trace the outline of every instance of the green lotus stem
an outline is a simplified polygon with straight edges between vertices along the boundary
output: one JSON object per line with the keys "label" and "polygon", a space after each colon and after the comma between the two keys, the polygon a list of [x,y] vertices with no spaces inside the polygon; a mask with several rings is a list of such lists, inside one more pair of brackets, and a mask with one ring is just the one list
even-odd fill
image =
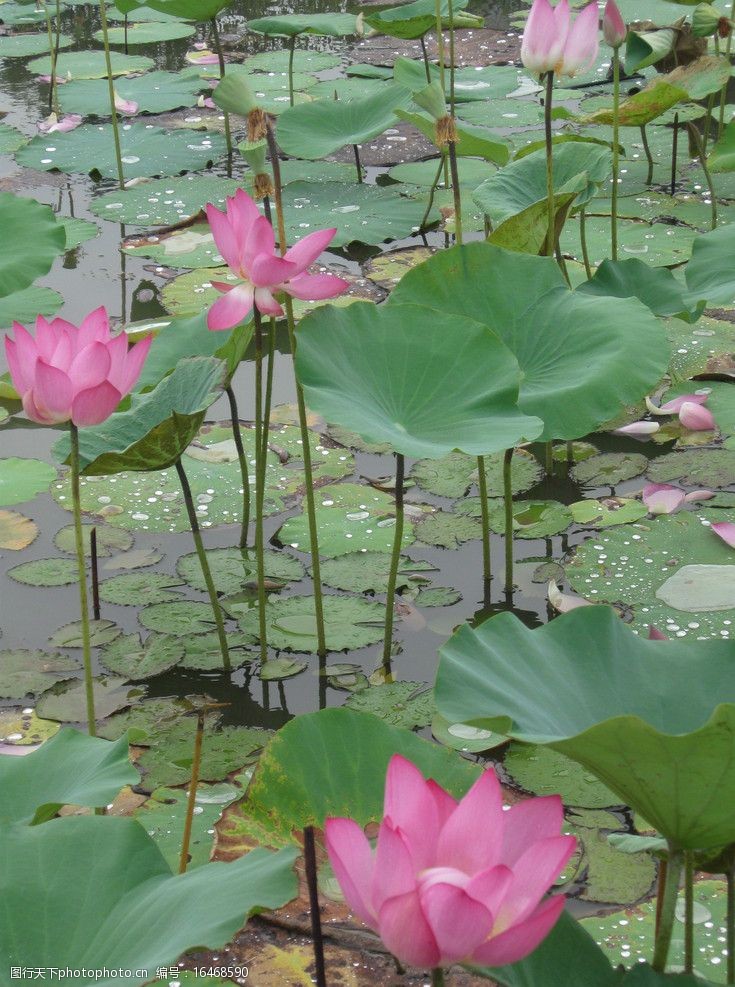
{"label": "green lotus stem", "polygon": [[695,145],[709,191],[711,202],[711,230],[717,229],[718,219],[718,215],[716,194],[710,170],[707,163],[707,159],[703,147],[701,136],[697,127],[692,123],[688,121],[687,125],[689,133]]}
{"label": "green lotus stem", "polygon": [[454,208],[455,230],[455,240],[457,244],[461,245],[463,241],[462,220],[461,195],[457,163],[456,144],[454,141],[448,141],[448,152],[452,182]]}
{"label": "green lotus stem", "polygon": [[669,844],[669,848],[667,872],[661,906],[659,926],[655,942],[652,966],[654,970],[661,973],[665,972],[672,936],[680,879],[684,857],[683,851]]}
{"label": "green lotus stem", "polygon": [[235,395],[231,385],[225,389],[228,399],[230,408],[232,432],[239,463],[243,488],[243,510],[241,524],[241,530],[239,542],[239,548],[247,550],[248,535],[250,520],[250,496],[249,473],[247,459],[243,445],[239,422],[239,414]]}
{"label": "green lotus stem", "polygon": [[128,34],[129,22],[129,18],[127,12],[124,16],[124,51],[126,55],[129,53]]}
{"label": "green lotus stem", "polygon": [[312,942],[315,961],[315,974],[317,987],[327,987],[324,953],[324,946],[320,914],[318,891],[316,851],[313,826],[304,827],[303,835],[304,839],[304,860],[305,874],[309,895]]}
{"label": "green lotus stem", "polygon": [[195,546],[213,612],[223,663],[224,670],[229,673],[231,669],[231,665],[222,613],[203,542],[189,482],[180,459],[175,464],[182,490]]}
{"label": "green lotus stem", "polygon": [[735,870],[732,863],[726,875],[727,889],[726,935],[727,938],[727,984],[735,984]]}
{"label": "green lotus stem", "polygon": [[[217,23],[216,16],[211,18],[211,23],[213,39],[216,53],[218,57],[220,76],[220,81],[225,77],[226,69],[225,60]],[[225,133],[228,156],[231,158],[233,151],[229,113],[224,111]]]}
{"label": "green lotus stem", "polygon": [[692,850],[686,850],[684,856],[685,880],[685,946],[684,973],[693,973],[694,949],[694,924],[693,920],[694,908],[693,875],[694,871],[693,860],[693,854]]}
{"label": "green lotus stem", "polygon": [[435,177],[430,188],[428,204],[419,228],[423,230],[426,224],[433,205],[436,189],[444,167],[445,155],[444,157],[443,151],[440,156],[439,163]]}
{"label": "green lotus stem", "polygon": [[205,717],[204,710],[198,711],[190,781],[179,862],[178,874],[182,874],[186,872],[189,860],[189,853],[196,797],[200,774]]}
{"label": "green lotus stem", "polygon": [[618,255],[618,239],[617,216],[619,169],[619,114],[620,92],[620,65],[619,48],[615,47],[613,51],[613,76],[614,80],[613,101],[613,136],[612,187],[611,230],[611,242],[612,260],[616,262]]}
{"label": "green lotus stem", "polygon": [[383,653],[383,664],[384,668],[389,666],[392,652],[392,637],[394,614],[396,583],[403,537],[404,519],[403,495],[404,489],[404,456],[397,452],[396,457],[395,497],[395,520],[394,537],[387,589],[385,631]]}
{"label": "green lotus stem", "polygon": [[256,554],[258,610],[260,647],[260,658],[262,663],[267,662],[267,638],[264,548],[263,510],[266,461],[264,451],[266,438],[262,419],[263,403],[262,360],[263,356],[261,314],[254,305],[255,367],[255,435],[256,457],[256,478],[255,491],[256,499],[255,522],[255,546]]}
{"label": "green lotus stem", "polygon": [[288,70],[289,88],[289,100],[290,106],[294,106],[294,62],[295,44],[296,36],[292,35],[289,39],[288,45],[289,47]]}
{"label": "green lotus stem", "polygon": [[547,233],[545,251],[547,256],[553,256],[556,242],[555,227],[554,193],[553,174],[552,107],[554,72],[546,72],[545,81],[546,86],[544,114],[545,128],[546,162],[547,188]]}
{"label": "green lotus stem", "polygon": [[545,468],[547,475],[551,475],[553,472],[553,442],[549,441],[545,443]]}
{"label": "green lotus stem", "polygon": [[363,184],[363,178],[362,167],[360,158],[358,145],[354,143],[353,147],[356,169],[358,183]]}
{"label": "green lotus stem", "polygon": [[512,459],[514,450],[512,448],[505,451],[503,461],[503,482],[505,527],[505,593],[513,593],[513,508],[512,485]]}
{"label": "green lotus stem", "polygon": [[77,561],[82,633],[82,643],[87,722],[89,736],[96,736],[96,721],[94,701],[94,691],[92,673],[90,633],[86,576],[86,565],[84,551],[81,514],[79,436],[77,425],[70,421],[71,453],[70,458],[72,495],[74,516],[75,546]]}
{"label": "green lotus stem", "polygon": [[484,581],[489,581],[491,577],[491,551],[489,517],[489,512],[487,498],[487,484],[485,459],[482,455],[477,457],[478,479],[482,527],[483,574]]}
{"label": "green lotus stem", "polygon": [[[588,250],[586,231],[586,206],[580,210],[580,239],[583,259],[586,275],[589,281],[592,277],[592,273]],[[615,217],[615,212],[616,206],[613,206],[613,217]]]}
{"label": "green lotus stem", "polygon": [[566,441],[566,460],[568,465],[572,465],[574,462],[574,448],[573,441]]}
{"label": "green lotus stem", "polygon": [[449,60],[450,82],[450,116],[455,117],[455,38],[453,8],[453,0],[447,0],[448,4],[449,36]]}
{"label": "green lotus stem", "polygon": [[[718,121],[718,127],[717,140],[721,138],[724,127],[724,118],[725,108],[727,101],[727,92],[729,83],[729,79],[722,88],[721,93]],[[725,54],[729,63],[732,44],[732,32],[728,34]],[[731,1],[730,21],[735,20],[735,0]]]}
{"label": "green lotus stem", "polygon": [[91,580],[93,607],[93,616],[96,621],[100,619],[99,575],[98,566],[97,528],[93,527],[90,533],[90,554]]}
{"label": "green lotus stem", "polygon": [[654,162],[648,141],[646,126],[642,125],[640,128],[641,137],[644,150],[648,164],[648,169],[646,181],[647,186],[651,184],[653,180],[653,176]]}
{"label": "green lotus stem", "polygon": [[267,344],[267,359],[266,382],[263,416],[263,437],[262,441],[263,453],[263,460],[267,465],[267,459],[269,439],[272,397],[274,370],[274,357],[276,341],[276,318],[271,316]]}
{"label": "green lotus stem", "polygon": [[427,84],[431,84],[431,79],[430,66],[425,40],[425,35],[421,35],[420,40],[426,77]]}
{"label": "green lotus stem", "polygon": [[123,166],[118,117],[115,105],[115,97],[114,82],[112,72],[108,25],[105,0],[99,0],[99,5],[108,87],[111,117],[118,175],[120,188],[124,188],[125,183]]}
{"label": "green lotus stem", "polygon": [[[714,93],[709,96],[707,104],[707,109],[705,117],[704,128],[703,145],[706,154],[710,135],[712,120],[714,105],[715,94]],[[675,117],[676,124],[678,122],[678,112]]]}
{"label": "green lotus stem", "polygon": [[446,94],[445,81],[445,70],[444,41],[442,25],[441,0],[435,0],[435,19],[437,39],[438,59],[438,64],[440,76],[440,81],[442,92]]}
{"label": "green lotus stem", "polygon": [[667,863],[666,859],[661,859],[658,866],[655,913],[654,918],[654,940],[658,935],[660,926],[662,906],[663,902],[666,883],[667,869]]}
{"label": "green lotus stem", "polygon": [[[310,542],[317,636],[317,654],[321,659],[327,654],[324,622],[321,572],[313,480],[313,473],[305,402],[301,385],[296,376],[294,363],[294,373],[305,476],[305,491]],[[285,254],[287,245],[282,197],[282,188],[278,150],[272,126],[269,120],[266,130],[266,136],[274,181],[274,194],[280,251]],[[286,295],[284,302],[286,309],[290,348],[293,361],[296,349],[295,323],[291,296]]]}
{"label": "green lotus stem", "polygon": [[52,111],[59,115],[58,93],[56,81],[56,58],[57,54],[53,36],[53,29],[50,15],[47,4],[45,1],[43,5],[45,15],[49,46],[49,50],[51,66],[51,79],[49,97],[49,112]]}
{"label": "green lotus stem", "polygon": [[676,112],[674,118],[672,145],[671,179],[670,182],[670,193],[672,197],[675,195],[676,187],[676,174],[678,158],[678,145],[679,123],[679,114]]}
{"label": "green lotus stem", "polygon": [[443,970],[442,968],[434,968],[431,973],[431,979],[432,987],[445,987],[445,980]]}

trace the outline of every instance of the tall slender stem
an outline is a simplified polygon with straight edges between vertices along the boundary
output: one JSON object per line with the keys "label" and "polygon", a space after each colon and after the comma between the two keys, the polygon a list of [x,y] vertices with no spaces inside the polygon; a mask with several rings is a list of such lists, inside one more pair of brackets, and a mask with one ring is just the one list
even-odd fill
{"label": "tall slender stem", "polygon": [[295,44],[296,36],[292,35],[289,39],[288,45],[289,49],[288,66],[289,92],[289,100],[290,106],[294,106],[294,62]]}
{"label": "tall slender stem", "polygon": [[701,137],[698,129],[695,124],[688,122],[687,125],[689,133],[696,147],[698,156],[704,173],[706,182],[709,190],[711,203],[711,230],[717,229],[718,219],[718,214],[716,194],[711,174],[707,162],[706,154],[704,151]]}
{"label": "tall slender stem", "polygon": [[305,873],[309,896],[313,951],[314,950],[316,983],[317,987],[327,987],[324,954],[324,949],[318,892],[316,853],[313,826],[304,827],[304,857]]}
{"label": "tall slender stem", "polygon": [[263,433],[262,442],[264,463],[267,462],[269,439],[274,370],[274,362],[276,327],[276,318],[271,316],[267,342],[267,362],[265,395],[263,413]]}
{"label": "tall slender stem", "polygon": [[433,206],[436,189],[444,167],[444,154],[442,153],[440,157],[437,171],[429,192],[429,197],[426,209],[419,228],[423,230],[427,223],[429,215]]}
{"label": "tall slender stem", "polygon": [[[586,230],[586,207],[581,209],[580,214],[580,240],[584,265],[587,278],[591,280],[592,273],[588,249]],[[613,215],[615,215],[615,206],[613,206]]]}
{"label": "tall slender stem", "polygon": [[431,974],[431,978],[432,987],[445,987],[445,980],[443,970],[442,968],[434,968]]}
{"label": "tall slender stem", "polygon": [[129,54],[129,41],[128,37],[129,21],[129,17],[127,13],[124,16],[124,52],[126,55]]}
{"label": "tall slender stem", "polygon": [[183,465],[180,459],[175,464],[183,494],[196,551],[198,556],[214,617],[223,663],[224,670],[229,673],[231,669],[231,665],[222,613],[202,538],[191,490]]}
{"label": "tall slender stem", "polygon": [[71,454],[70,458],[72,495],[74,516],[75,544],[77,560],[82,632],[82,642],[87,721],[87,728],[90,736],[96,736],[96,722],[94,700],[94,690],[92,674],[90,633],[86,576],[86,566],[83,542],[80,495],[80,474],[79,435],[77,426],[70,421]]}
{"label": "tall slender stem", "polygon": [[555,231],[555,222],[553,164],[552,110],[554,71],[548,71],[545,77],[546,84],[544,114],[545,128],[546,160],[547,188],[547,235],[545,247],[546,256],[553,256],[555,247],[556,236]]}
{"label": "tall slender stem", "polygon": [[49,110],[59,114],[58,95],[56,79],[56,47],[54,41],[52,24],[47,2],[44,0],[43,7],[45,16],[49,46],[49,51],[51,67],[51,77],[49,97]]}
{"label": "tall slender stem", "polygon": [[238,408],[233,388],[231,384],[225,390],[227,395],[230,408],[232,432],[239,463],[243,488],[243,509],[239,545],[240,549],[247,549],[248,534],[250,519],[250,496],[249,473],[247,459],[244,448],[240,428]]}
{"label": "tall slender stem", "polygon": [[450,114],[453,118],[455,114],[455,38],[453,8],[453,0],[447,0],[448,6],[449,34],[449,55],[450,89],[449,98],[450,106]]}
{"label": "tall slender stem", "polygon": [[179,862],[179,875],[186,872],[189,860],[189,853],[196,797],[200,774],[205,715],[203,709],[198,712],[190,781]]}
{"label": "tall slender stem", "polygon": [[678,111],[674,116],[672,143],[671,177],[670,180],[670,193],[672,197],[676,194],[676,184],[678,157],[679,116]]}
{"label": "tall slender stem", "polygon": [[685,946],[684,973],[693,973],[694,947],[694,924],[693,920],[694,906],[693,875],[694,871],[693,862],[693,854],[692,850],[686,850],[684,856],[685,878]]}
{"label": "tall slender stem", "polygon": [[124,188],[125,182],[122,158],[119,124],[115,103],[115,94],[112,70],[108,26],[105,0],[99,0],[99,6],[107,77],[110,108],[119,184],[120,188]]}
{"label": "tall slender stem", "polygon": [[93,527],[90,533],[90,553],[91,575],[93,610],[93,615],[95,620],[100,620],[100,614],[99,580],[98,561],[97,536],[97,528]]}
{"label": "tall slender stem", "polygon": [[455,237],[456,243],[461,245],[463,241],[462,219],[461,196],[457,163],[456,144],[454,141],[448,141],[448,151],[452,181],[455,227]]}
{"label": "tall slender stem", "polygon": [[727,887],[726,937],[727,955],[727,984],[735,984],[735,870],[732,863],[726,875]]}
{"label": "tall slender stem", "polygon": [[[707,111],[705,117],[703,137],[703,144],[705,152],[706,153],[711,132],[715,95],[713,92],[709,97],[707,104]],[[678,112],[675,117],[675,122],[678,126]]]}
{"label": "tall slender stem", "polygon": [[[724,127],[724,118],[725,108],[727,101],[727,94],[729,83],[729,78],[722,88],[721,95],[718,122],[717,140],[721,138]],[[730,54],[732,46],[732,29],[727,37],[727,41],[725,55],[728,61],[730,61]],[[730,21],[735,20],[735,0],[732,0],[730,14]]]}
{"label": "tall slender stem", "polygon": [[613,136],[612,187],[611,230],[611,241],[612,259],[617,261],[618,253],[618,239],[617,216],[619,169],[619,112],[620,90],[620,65],[619,48],[615,47],[613,53],[613,73],[614,81],[613,104]]}
{"label": "tall slender stem", "polygon": [[256,556],[260,653],[261,663],[267,662],[267,636],[265,580],[263,510],[266,465],[265,450],[267,448],[262,416],[263,399],[262,388],[262,322],[260,312],[254,306],[255,364],[255,433],[256,455],[256,485],[255,540]]}
{"label": "tall slender stem", "polygon": [[[217,23],[216,16],[211,18],[212,33],[216,52],[218,57],[220,76],[220,81],[225,77],[226,69],[226,65]],[[224,110],[225,133],[228,156],[232,156],[233,150],[229,113]]]}
{"label": "tall slender stem", "polygon": [[510,448],[504,452],[503,467],[503,480],[505,527],[505,590],[508,594],[513,592],[513,508],[512,485],[512,459],[514,450]]}
{"label": "tall slender stem", "polygon": [[683,860],[683,851],[670,845],[669,850],[667,872],[663,901],[661,907],[658,933],[656,937],[652,966],[654,970],[661,973],[665,972],[671,942]]}
{"label": "tall slender stem", "polygon": [[404,456],[397,452],[396,457],[395,495],[395,518],[394,537],[389,574],[387,591],[385,629],[383,655],[383,661],[384,667],[389,665],[392,651],[392,636],[394,615],[396,582],[402,544],[404,524]]}
{"label": "tall slender stem", "polygon": [[437,38],[438,63],[442,93],[446,94],[445,79],[445,69],[444,40],[442,24],[441,4],[441,0],[435,0],[435,26]]}
{"label": "tall slender stem", "polygon": [[357,182],[361,184],[363,183],[363,174],[358,145],[354,143],[353,148],[355,161],[357,178]]}
{"label": "tall slender stem", "polygon": [[547,441],[545,444],[545,468],[547,476],[551,476],[553,472],[553,441]]}
{"label": "tall slender stem", "polygon": [[654,162],[648,141],[646,126],[645,124],[640,127],[641,138],[648,165],[648,170],[646,180],[646,185],[651,185],[653,180],[653,176]]}
{"label": "tall slender stem", "polygon": [[491,580],[491,552],[489,518],[489,512],[487,494],[487,484],[485,458],[479,455],[477,459],[478,475],[478,486],[480,502],[482,529],[483,572],[483,576],[486,581]]}
{"label": "tall slender stem", "polygon": [[424,65],[427,84],[431,84],[430,66],[425,40],[425,35],[420,35],[420,43],[422,51]]}

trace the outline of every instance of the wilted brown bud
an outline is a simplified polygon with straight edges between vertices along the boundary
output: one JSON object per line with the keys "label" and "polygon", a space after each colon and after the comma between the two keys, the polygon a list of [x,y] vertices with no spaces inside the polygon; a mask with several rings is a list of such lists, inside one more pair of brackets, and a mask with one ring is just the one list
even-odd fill
{"label": "wilted brown bud", "polygon": [[727,17],[721,17],[718,21],[718,25],[717,29],[719,37],[723,39],[729,37],[732,31],[732,23]]}
{"label": "wilted brown bud", "polygon": [[261,200],[268,196],[272,196],[274,189],[270,175],[266,173],[260,173],[255,175],[254,184],[254,199]]}
{"label": "wilted brown bud", "polygon": [[248,141],[251,143],[263,140],[267,134],[267,119],[265,111],[259,107],[255,107],[247,114],[247,129]]}
{"label": "wilted brown bud", "polygon": [[444,146],[451,142],[456,144],[457,138],[457,133],[454,118],[449,115],[445,115],[436,120],[436,143],[438,147]]}

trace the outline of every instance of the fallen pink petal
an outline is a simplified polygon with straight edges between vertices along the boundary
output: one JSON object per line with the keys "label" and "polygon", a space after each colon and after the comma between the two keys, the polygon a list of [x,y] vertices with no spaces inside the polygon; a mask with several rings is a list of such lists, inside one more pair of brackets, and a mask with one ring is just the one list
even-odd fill
{"label": "fallen pink petal", "polygon": [[710,525],[712,531],[731,547],[735,549],[735,523],[731,522],[715,522]]}
{"label": "fallen pink petal", "polygon": [[660,423],[642,420],[621,427],[613,430],[612,434],[632,437],[637,438],[647,438],[651,435],[656,433],[660,428]]}
{"label": "fallen pink petal", "polygon": [[651,413],[657,415],[670,415],[677,414],[685,403],[692,403],[702,405],[706,403],[709,397],[709,393],[698,393],[679,396],[661,405],[657,405],[652,402],[649,396],[645,398],[647,410]]}
{"label": "fallen pink petal", "polygon": [[679,420],[684,427],[691,431],[706,431],[714,429],[716,425],[714,418],[711,412],[700,404],[692,402],[684,402],[678,410]]}
{"label": "fallen pink petal", "polygon": [[648,484],[643,491],[642,499],[651,514],[656,515],[673,513],[679,509],[685,501],[685,492],[677,487],[666,484]]}
{"label": "fallen pink petal", "polygon": [[38,128],[42,133],[51,134],[58,132],[65,133],[72,131],[81,125],[83,121],[82,116],[77,114],[69,114],[59,119],[55,113],[51,113],[47,119],[37,124]]}

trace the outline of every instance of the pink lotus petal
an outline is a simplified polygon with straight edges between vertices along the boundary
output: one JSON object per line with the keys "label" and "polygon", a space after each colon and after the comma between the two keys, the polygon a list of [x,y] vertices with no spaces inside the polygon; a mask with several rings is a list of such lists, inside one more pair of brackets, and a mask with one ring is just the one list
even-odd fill
{"label": "pink lotus petal", "polygon": [[71,405],[74,393],[72,384],[68,376],[61,370],[39,359],[36,364],[33,392],[33,399],[37,408],[58,422],[66,420],[70,417]]}
{"label": "pink lotus petal", "polygon": [[648,484],[643,490],[642,499],[649,512],[654,515],[672,514],[681,507],[685,500],[684,491],[677,487],[666,484]]}
{"label": "pink lotus petal", "polygon": [[137,382],[153,341],[153,336],[151,335],[139,341],[127,351],[124,366],[123,374],[119,381],[110,378],[110,382],[120,390],[123,395],[129,393]]}
{"label": "pink lotus petal", "polygon": [[535,950],[555,925],[564,907],[564,897],[556,895],[543,902],[526,921],[492,937],[475,951],[471,961],[478,964],[497,966],[503,966],[517,962]]}
{"label": "pink lotus petal", "polygon": [[711,412],[703,405],[692,402],[686,402],[681,405],[678,413],[680,423],[686,428],[691,431],[706,431],[714,429],[716,427],[714,418]]}
{"label": "pink lotus petal", "polygon": [[316,231],[303,238],[286,252],[285,258],[298,266],[294,274],[302,274],[324,251],[336,234],[336,228]]}
{"label": "pink lotus petal", "polygon": [[421,909],[418,890],[386,900],[379,912],[378,927],[382,940],[389,951],[400,958],[406,964],[426,969],[440,965],[441,954],[431,929]]}
{"label": "pink lotus petal", "polygon": [[217,109],[216,105],[212,98],[201,95],[198,99],[196,104],[198,108],[205,108],[213,110]]}
{"label": "pink lotus petal", "polygon": [[209,51],[206,48],[201,51],[190,51],[186,53],[185,58],[186,61],[197,66],[202,65],[215,65],[219,64],[219,59],[217,54]]}
{"label": "pink lotus petal", "polygon": [[492,928],[494,917],[483,904],[470,896],[463,887],[447,879],[459,875],[465,885],[469,883],[467,877],[459,871],[447,875],[438,867],[425,873],[419,889],[421,909],[440,951],[444,965],[458,962],[470,956],[473,952],[488,936]]}
{"label": "pink lotus petal", "polygon": [[559,796],[530,798],[515,804],[504,812],[504,837],[500,858],[504,865],[512,867],[528,846],[546,838],[558,835],[561,830],[564,820],[563,804]]}
{"label": "pink lotus petal", "polygon": [[250,279],[256,287],[267,287],[279,284],[286,281],[296,273],[297,265],[277,255],[264,253],[255,257],[250,267]]}
{"label": "pink lotus petal", "polygon": [[237,276],[242,277],[239,246],[228,216],[211,204],[206,204],[205,210],[215,243],[219,252],[228,266]]}
{"label": "pink lotus petal", "polygon": [[241,235],[244,241],[241,245],[241,262],[244,269],[249,271],[255,258],[262,254],[273,255],[275,247],[275,236],[272,226],[264,216],[258,216]]}
{"label": "pink lotus petal", "polygon": [[669,415],[678,413],[683,404],[688,403],[705,404],[710,396],[709,392],[701,394],[690,394],[679,396],[659,406],[653,404],[649,397],[645,398],[647,408],[650,413],[658,415]]}
{"label": "pink lotus petal", "polygon": [[535,75],[541,75],[549,71],[553,71],[562,56],[569,23],[569,4],[564,0],[554,10],[548,0],[534,0],[523,34],[521,49],[521,59],[524,66]]}
{"label": "pink lotus petal", "polygon": [[227,292],[217,300],[208,311],[207,318],[207,323],[209,330],[214,331],[228,330],[248,319],[253,307],[254,292],[251,285],[244,284],[233,287],[214,282],[214,286],[219,290]]}
{"label": "pink lotus petal", "polygon": [[577,608],[581,607],[594,605],[591,601],[562,592],[558,586],[555,580],[551,579],[547,586],[547,596],[550,604],[558,613],[565,613]]}
{"label": "pink lotus petal", "polygon": [[659,423],[648,421],[638,421],[613,430],[611,434],[627,436],[637,438],[644,438],[656,433],[660,428]]}
{"label": "pink lotus petal", "polygon": [[609,46],[615,49],[621,46],[626,39],[627,35],[627,28],[615,0],[607,0],[603,18],[603,35],[606,42]]}
{"label": "pink lotus petal", "polygon": [[111,364],[111,358],[107,347],[101,342],[94,342],[80,351],[74,359],[69,370],[69,377],[76,392],[94,388],[105,380],[110,370]]}
{"label": "pink lotus petal", "polygon": [[716,496],[716,492],[709,490],[703,489],[690,492],[684,498],[685,502],[696,502],[709,500]]}
{"label": "pink lotus petal", "polygon": [[52,112],[46,120],[38,123],[38,128],[41,133],[52,134],[58,132],[64,133],[72,131],[81,125],[83,120],[82,116],[77,114],[69,114],[58,120],[56,114]]}
{"label": "pink lotus petal", "polygon": [[119,113],[127,115],[134,115],[138,113],[139,105],[137,102],[123,98],[116,90],[114,96],[114,102],[115,108]]}
{"label": "pink lotus petal", "polygon": [[657,628],[653,625],[648,625],[648,640],[662,640],[666,641],[670,639]]}
{"label": "pink lotus petal", "polygon": [[100,385],[78,392],[73,399],[71,416],[73,423],[80,427],[96,425],[106,420],[116,409],[122,397],[121,393],[111,384],[107,381],[103,381]]}
{"label": "pink lotus petal", "polygon": [[530,916],[549,887],[562,871],[573,854],[578,844],[574,836],[553,836],[536,842],[528,847],[513,865],[513,884],[506,894],[502,909],[496,917],[498,923],[503,929],[524,921]]}
{"label": "pink lotus petal", "polygon": [[502,829],[502,793],[494,770],[490,768],[484,772],[461,801],[441,830],[436,851],[437,863],[441,866],[455,867],[468,873],[472,873],[492,866],[499,861],[502,844],[498,836]]}
{"label": "pink lotus petal", "polygon": [[557,69],[558,74],[562,76],[571,77],[589,70],[596,60],[599,49],[599,12],[596,0],[592,1],[576,17],[569,31],[564,47],[562,64]]}
{"label": "pink lotus petal", "polygon": [[372,885],[374,864],[373,853],[363,829],[351,819],[331,818],[325,822],[325,841],[330,863],[351,910],[366,924],[374,928],[377,920],[369,901],[364,897],[365,893]]}
{"label": "pink lotus petal", "polygon": [[399,754],[391,758],[386,776],[384,803],[384,818],[394,829],[399,830],[408,842],[414,867],[419,871],[432,866],[436,843],[440,832],[441,820],[435,794],[417,767]]}
{"label": "pink lotus petal", "polygon": [[342,294],[349,289],[350,285],[346,280],[330,274],[320,274],[316,275],[302,274],[282,286],[284,290],[293,297],[308,301],[322,300],[335,297]]}
{"label": "pink lotus petal", "polygon": [[711,529],[716,534],[731,547],[735,548],[735,523],[731,522],[717,522],[710,525]]}
{"label": "pink lotus petal", "polygon": [[284,312],[281,306],[267,287],[257,287],[254,294],[256,307],[263,314],[277,316],[283,316]]}

